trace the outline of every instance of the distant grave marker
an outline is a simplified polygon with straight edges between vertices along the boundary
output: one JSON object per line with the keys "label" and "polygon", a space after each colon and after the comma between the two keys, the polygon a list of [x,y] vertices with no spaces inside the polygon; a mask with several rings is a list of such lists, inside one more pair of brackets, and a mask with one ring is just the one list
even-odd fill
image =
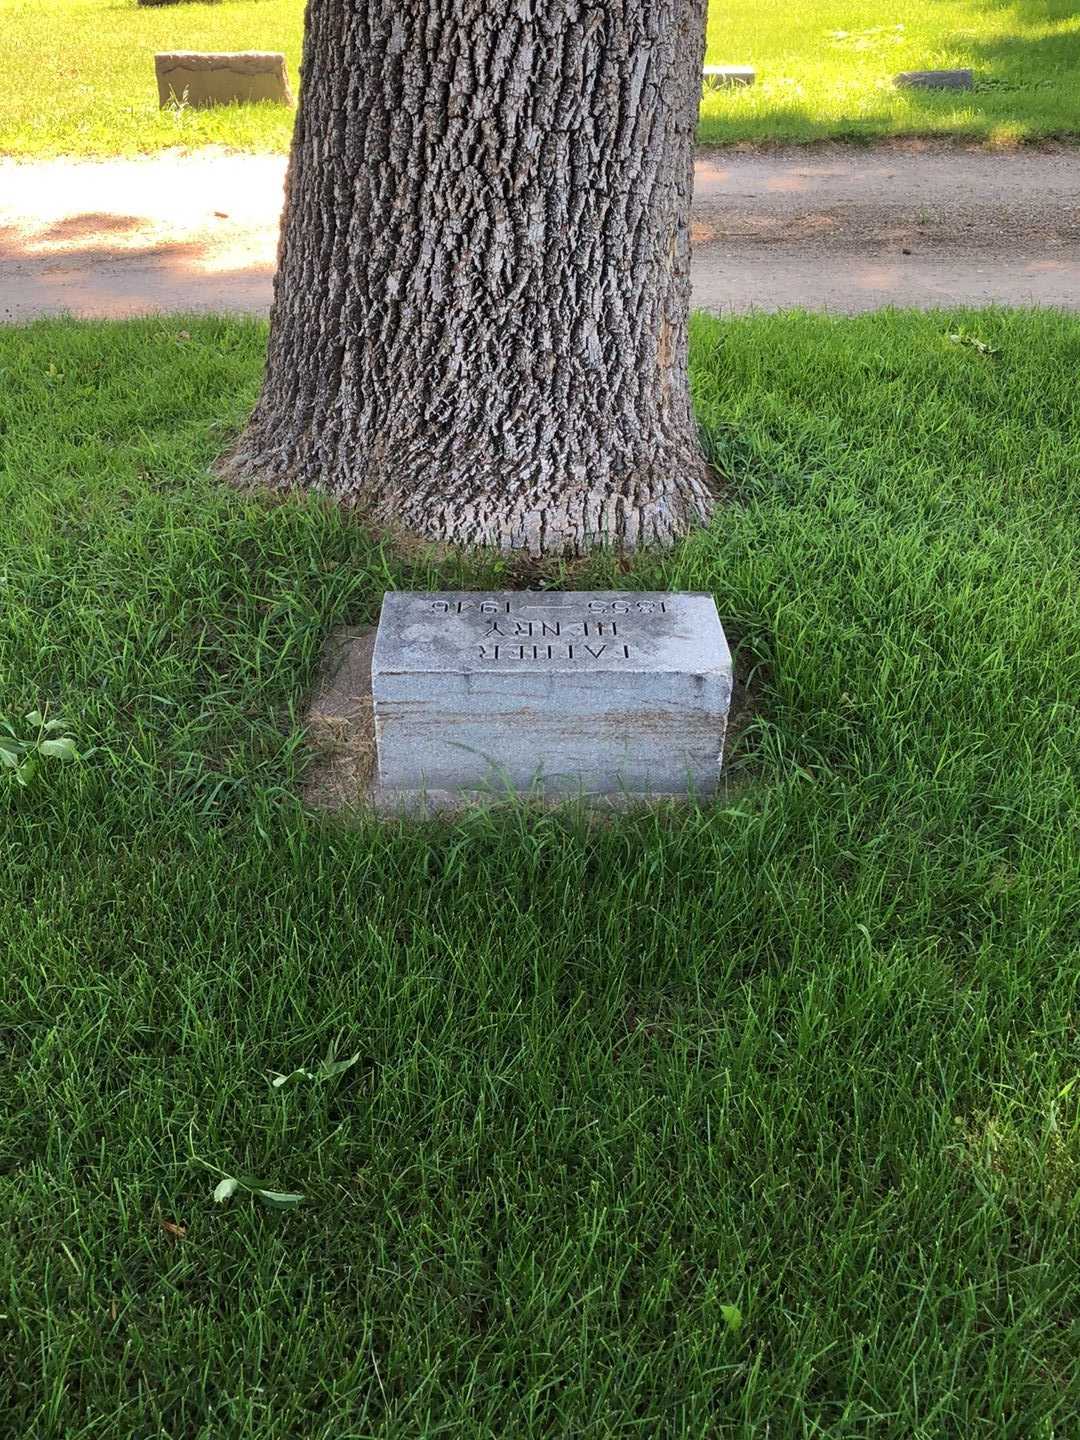
{"label": "distant grave marker", "polygon": [[154,56],[160,107],[183,103],[194,108],[206,108],[220,105],[258,101],[270,101],[291,106],[293,99],[289,83],[284,53],[254,51],[223,53],[185,52],[163,53]]}
{"label": "distant grave marker", "polygon": [[899,88],[930,89],[947,89],[968,90],[974,87],[973,73],[971,69],[957,69],[953,70],[938,70],[903,72],[894,77],[894,83]]}

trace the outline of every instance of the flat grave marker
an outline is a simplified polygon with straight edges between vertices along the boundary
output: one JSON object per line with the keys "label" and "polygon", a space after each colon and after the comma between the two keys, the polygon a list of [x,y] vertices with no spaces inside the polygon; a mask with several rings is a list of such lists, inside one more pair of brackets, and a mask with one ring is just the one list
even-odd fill
{"label": "flat grave marker", "polygon": [[970,90],[974,85],[973,70],[965,68],[959,69],[902,72],[894,77],[894,84],[899,88],[932,90],[945,89]]}

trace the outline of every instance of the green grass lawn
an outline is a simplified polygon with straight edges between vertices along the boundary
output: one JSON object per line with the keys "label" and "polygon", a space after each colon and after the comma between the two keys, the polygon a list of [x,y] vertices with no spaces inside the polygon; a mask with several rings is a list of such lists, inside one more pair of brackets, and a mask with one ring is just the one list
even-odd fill
{"label": "green grass lawn", "polygon": [[[471,815],[451,823],[329,823],[304,812],[295,795],[307,754],[296,720],[329,628],[375,617],[385,588],[505,583],[499,562],[400,562],[326,505],[242,497],[211,481],[207,467],[254,397],[265,330],[225,319],[37,326],[0,333],[0,711],[11,719],[48,704],[91,753],[82,763],[48,762],[28,788],[0,782],[0,941],[5,1072],[0,1118],[5,1421],[12,1436],[285,1440],[452,1436],[1062,1440],[1080,1430],[1080,1042],[1077,1007],[1080,954],[1080,602],[1075,578],[1080,477],[1080,320],[1049,313],[697,320],[693,379],[708,446],[733,495],[712,528],[669,557],[588,564],[573,583],[712,591],[755,697],[730,757],[731,792],[714,806],[590,823],[575,813]],[[210,1166],[306,1196],[298,1210],[274,1212],[241,1195],[215,1206]],[[357,1055],[338,1079],[272,1088],[267,1075]],[[949,342],[964,326],[997,352]]]}
{"label": "green grass lawn", "polygon": [[[836,137],[865,139],[914,134],[984,137],[1001,143],[1080,132],[1080,13],[1075,0],[904,0],[891,5],[878,0],[810,0],[802,4],[781,0],[711,0],[708,53],[713,63],[754,64],[759,70],[759,84],[751,90],[708,94],[702,109],[701,138],[711,142],[785,140],[800,141]],[[896,90],[892,77],[901,70],[973,68],[977,87],[971,92],[916,92]]]}
{"label": "green grass lawn", "polygon": [[[713,63],[752,63],[760,72],[755,89],[705,97],[700,135],[708,142],[925,134],[967,135],[1008,141],[1080,131],[1080,14],[1073,0],[910,0],[891,8],[876,0],[812,0],[800,5],[758,0],[712,0],[707,58]],[[298,74],[303,0],[237,0],[142,9],[130,0],[0,0],[0,33],[4,34],[5,74],[0,107],[0,152],[27,155],[62,152],[99,155],[218,143],[246,149],[285,150],[293,118],[278,106],[248,106],[210,112],[158,112],[152,57],[155,50],[283,49],[294,83]],[[978,88],[967,94],[896,92],[891,77],[902,69],[970,66],[978,71]]]}

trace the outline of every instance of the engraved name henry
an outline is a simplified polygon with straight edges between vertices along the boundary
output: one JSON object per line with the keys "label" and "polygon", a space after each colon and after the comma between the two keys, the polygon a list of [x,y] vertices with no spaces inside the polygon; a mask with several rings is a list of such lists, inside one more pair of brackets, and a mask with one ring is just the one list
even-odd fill
{"label": "engraved name henry", "polygon": [[[473,641],[480,661],[517,661],[631,659],[634,620],[666,614],[665,601],[600,600],[579,604],[560,604],[556,598],[514,600],[430,601],[430,613],[451,617],[463,616],[482,621],[481,644]],[[545,611],[541,618],[524,616],[529,611]],[[554,640],[559,643],[522,643]]]}

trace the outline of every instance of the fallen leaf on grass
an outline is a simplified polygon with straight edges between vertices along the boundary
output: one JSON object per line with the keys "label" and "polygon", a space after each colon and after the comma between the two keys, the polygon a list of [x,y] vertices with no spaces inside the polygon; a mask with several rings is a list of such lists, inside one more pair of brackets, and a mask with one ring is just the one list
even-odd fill
{"label": "fallen leaf on grass", "polygon": [[237,1177],[225,1176],[215,1188],[213,1197],[216,1202],[223,1203],[239,1190],[254,1195],[264,1205],[273,1209],[289,1209],[301,1204],[306,1197],[301,1193],[276,1191],[266,1187],[258,1180],[250,1176]]}

